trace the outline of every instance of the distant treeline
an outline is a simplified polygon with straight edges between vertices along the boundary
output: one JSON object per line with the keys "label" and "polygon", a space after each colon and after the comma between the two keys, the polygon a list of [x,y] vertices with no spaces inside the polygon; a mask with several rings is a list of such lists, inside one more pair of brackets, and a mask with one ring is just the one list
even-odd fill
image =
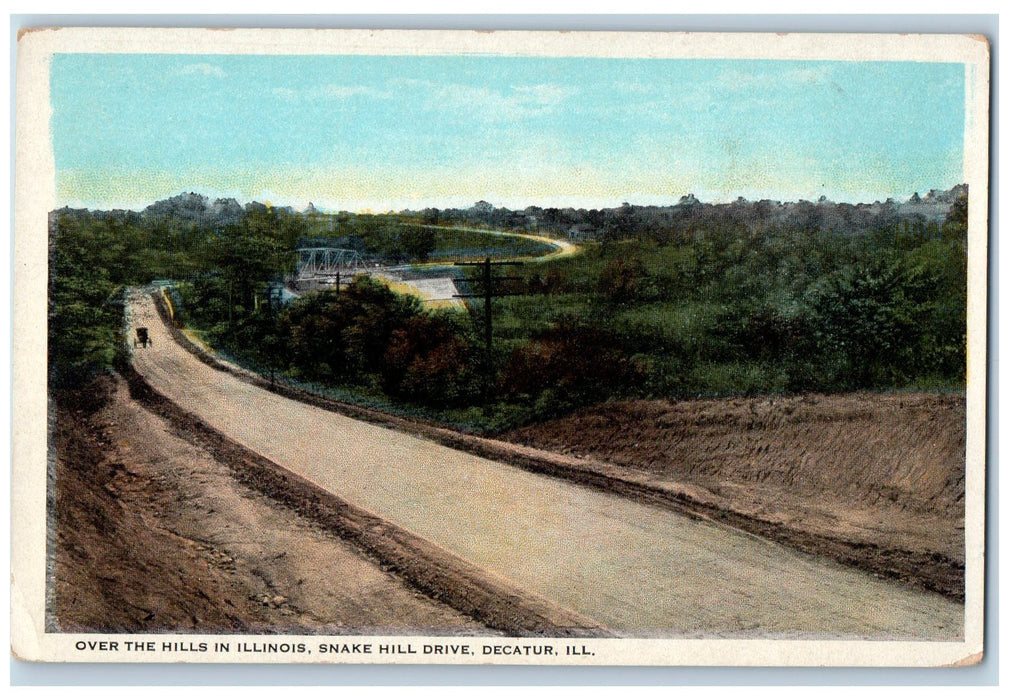
{"label": "distant treeline", "polygon": [[[215,345],[266,373],[356,392],[369,400],[405,402],[436,417],[482,429],[500,428],[561,413],[583,404],[619,397],[722,395],[787,391],[959,387],[964,382],[966,318],[966,187],[900,204],[767,203],[701,204],[691,199],[671,208],[624,207],[597,212],[559,209],[556,232],[577,218],[595,227],[583,254],[525,267],[519,279],[500,284],[513,295],[494,302],[495,344],[489,366],[481,348],[483,308],[475,301],[468,314],[423,311],[418,302],[362,278],[343,291],[309,295],[283,309],[267,303],[266,285],[294,269],[293,249],[308,242],[350,244],[378,257],[423,260],[435,225],[469,224],[528,229],[530,210],[542,231],[555,213],[524,209],[525,222],[496,220],[516,213],[482,205],[466,210],[373,216],[302,213],[262,206],[233,207],[188,194],[138,212],[53,211],[50,223],[50,375],[54,388],[76,385],[112,362],[120,340],[122,286],[174,279],[181,313]],[[493,411],[478,410],[490,396]]]}
{"label": "distant treeline", "polygon": [[851,234],[864,233],[900,224],[907,221],[941,223],[946,219],[954,202],[966,197],[966,185],[958,185],[949,190],[931,190],[922,198],[916,193],[905,202],[892,200],[863,204],[834,203],[822,197],[817,201],[782,202],[773,200],[749,201],[743,198],[724,204],[702,203],[691,194],[682,197],[675,206],[644,206],[625,203],[621,207],[593,209],[527,207],[521,210],[513,210],[481,201],[466,209],[449,208],[445,209],[429,208],[419,211],[403,211],[400,215],[430,224],[484,226],[497,229],[536,230],[581,240],[596,241],[622,240],[631,237],[666,242],[674,235],[726,224],[742,227],[753,233],[781,228]]}

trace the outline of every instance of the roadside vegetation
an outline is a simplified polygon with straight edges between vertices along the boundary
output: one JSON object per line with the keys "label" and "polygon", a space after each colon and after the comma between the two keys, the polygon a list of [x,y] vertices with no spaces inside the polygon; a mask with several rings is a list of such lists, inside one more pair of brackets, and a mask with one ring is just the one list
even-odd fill
{"label": "roadside vegetation", "polygon": [[[432,211],[379,216],[303,214],[257,205],[211,215],[174,206],[141,213],[56,211],[51,220],[49,352],[51,385],[72,388],[111,364],[121,343],[122,286],[171,279],[179,314],[214,347],[268,375],[374,405],[415,413],[474,431],[496,431],[564,414],[580,406],[618,398],[727,396],[790,392],[962,388],[965,377],[966,291],[966,194],[964,190],[943,220],[914,216],[864,216],[848,227],[824,216],[742,216],[738,207],[706,208],[690,202],[655,213],[628,207],[602,212],[582,254],[509,270],[520,278],[495,284],[508,295],[493,301],[494,345],[489,361],[483,352],[483,302],[473,301],[468,312],[424,310],[415,298],[397,295],[376,281],[360,277],[345,289],[308,295],[283,308],[269,301],[265,287],[294,270],[294,248],[312,241],[339,245],[388,262],[421,262],[485,256],[508,258],[546,253],[550,245],[530,239],[440,228],[473,223]],[[501,220],[515,230],[534,218]],[[461,285],[475,293],[481,289],[473,279]],[[556,215],[542,212],[538,226]]]}

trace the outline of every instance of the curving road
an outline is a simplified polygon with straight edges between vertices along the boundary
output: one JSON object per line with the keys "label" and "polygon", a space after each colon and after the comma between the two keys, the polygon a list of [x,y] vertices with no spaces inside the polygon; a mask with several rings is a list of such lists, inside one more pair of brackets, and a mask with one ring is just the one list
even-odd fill
{"label": "curving road", "polygon": [[[555,249],[541,255],[526,255],[510,256],[509,259],[523,260],[528,263],[538,263],[550,261],[564,257],[568,257],[580,253],[582,248],[573,242],[560,238],[553,238],[545,235],[471,227],[435,225],[425,224],[418,227],[438,230],[471,232],[503,237],[513,237],[531,240],[551,245]],[[444,262],[435,262],[431,263],[424,263],[416,266],[435,265],[444,265]]]}
{"label": "curving road", "polygon": [[134,366],[157,390],[239,443],[344,498],[529,591],[629,636],[926,639],[957,640],[963,636],[963,606],[940,596],[911,590],[750,536],[552,478],[531,473],[281,397],[205,365],[173,341],[147,294],[131,293],[129,314],[135,324],[150,329],[154,345],[134,351]]}

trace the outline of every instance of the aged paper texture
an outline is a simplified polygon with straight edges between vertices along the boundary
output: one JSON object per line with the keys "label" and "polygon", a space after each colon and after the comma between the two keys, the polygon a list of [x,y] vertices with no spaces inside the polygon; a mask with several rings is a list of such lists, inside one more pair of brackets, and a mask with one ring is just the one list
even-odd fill
{"label": "aged paper texture", "polygon": [[984,497],[989,44],[977,36],[42,28],[21,33],[17,69],[12,648],[18,659],[53,661],[516,664],[934,666],[978,663],[983,653]]}

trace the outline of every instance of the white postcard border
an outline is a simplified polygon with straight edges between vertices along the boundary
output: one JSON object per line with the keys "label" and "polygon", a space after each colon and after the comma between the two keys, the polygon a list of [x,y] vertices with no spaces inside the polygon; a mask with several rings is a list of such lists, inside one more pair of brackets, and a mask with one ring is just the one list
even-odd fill
{"label": "white postcard border", "polygon": [[[520,639],[511,643],[524,645],[585,646],[596,652],[583,658],[475,655],[371,654],[342,660],[355,663],[510,663],[617,665],[664,665],[927,666],[975,663],[981,659],[984,624],[984,526],[987,270],[988,135],[989,54],[986,39],[975,36],[864,34],[783,34],[643,32],[482,32],[411,30],[357,30],[66,28],[27,30],[19,37],[16,97],[17,120],[14,261],[14,327],[12,511],[12,647],[18,659],[59,661],[314,662],[330,660],[314,654],[252,652],[240,659],[231,652],[214,652],[214,643],[276,643],[316,645],[323,642],[423,645],[506,643],[499,638],[362,637],[203,635],[82,635],[45,632],[46,462],[48,409],[46,395],[46,303],[47,215],[55,206],[55,169],[49,135],[49,61],[55,52],[278,54],[357,53],[413,55],[450,54],[552,56],[599,56],[963,62],[967,69],[967,91],[964,176],[971,190],[969,229],[966,557],[965,639],[961,642],[592,639],[576,640]],[[208,645],[208,652],[154,650],[150,655],[125,652],[125,641]],[[117,650],[90,646],[90,642],[117,642]]]}

